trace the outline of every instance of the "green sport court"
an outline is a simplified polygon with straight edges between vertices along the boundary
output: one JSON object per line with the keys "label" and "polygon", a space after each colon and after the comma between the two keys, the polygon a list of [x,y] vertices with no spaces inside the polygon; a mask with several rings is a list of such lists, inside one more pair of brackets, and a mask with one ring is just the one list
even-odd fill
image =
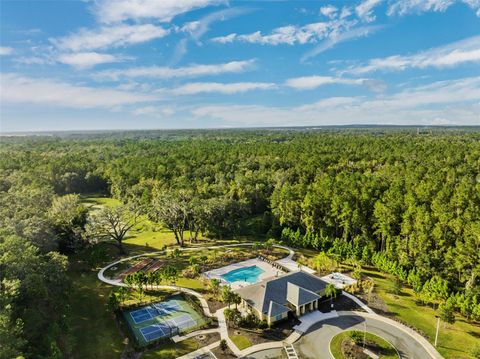
{"label": "green sport court", "polygon": [[169,338],[175,335],[184,333],[195,329],[201,327],[206,323],[203,317],[188,303],[184,297],[178,295],[169,298],[162,302],[155,302],[142,307],[124,311],[123,315],[131,330],[137,342],[140,346],[144,346],[153,341],[163,338]]}

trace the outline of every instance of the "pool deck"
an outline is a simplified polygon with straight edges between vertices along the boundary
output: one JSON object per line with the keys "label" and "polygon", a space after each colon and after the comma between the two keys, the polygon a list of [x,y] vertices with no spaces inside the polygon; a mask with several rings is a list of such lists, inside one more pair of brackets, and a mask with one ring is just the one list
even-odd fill
{"label": "pool deck", "polygon": [[258,282],[266,279],[276,277],[285,274],[284,272],[261,260],[257,258],[248,260],[236,263],[209,271],[202,274],[205,278],[211,279],[215,278],[220,280],[222,284],[226,285],[230,285],[232,289],[236,289],[247,286],[253,284],[248,282],[242,281],[238,281],[231,283],[229,283],[222,278],[222,275],[229,273],[231,271],[238,269],[252,266],[256,266],[262,269],[264,272],[259,275]]}

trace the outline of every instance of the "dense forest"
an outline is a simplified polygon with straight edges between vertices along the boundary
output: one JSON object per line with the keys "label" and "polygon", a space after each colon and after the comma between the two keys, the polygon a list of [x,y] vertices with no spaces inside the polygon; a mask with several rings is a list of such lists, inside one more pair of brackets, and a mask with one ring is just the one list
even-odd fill
{"label": "dense forest", "polygon": [[[65,294],[70,284],[66,275],[70,255],[86,246],[95,245],[91,238],[100,238],[102,219],[89,216],[80,202],[79,195],[96,193],[113,196],[125,204],[116,213],[103,213],[104,217],[145,215],[173,231],[179,245],[195,240],[200,232],[214,239],[247,236],[274,239],[295,247],[305,247],[324,252],[340,261],[354,260],[392,274],[414,289],[420,300],[433,306],[446,303],[469,319],[480,320],[480,132],[475,129],[436,129],[425,131],[406,128],[316,130],[300,129],[171,131],[119,133],[66,134],[59,136],[2,137],[0,148],[0,357],[55,358],[68,357],[70,348],[68,337],[68,304]],[[113,239],[122,252],[122,237]]]}

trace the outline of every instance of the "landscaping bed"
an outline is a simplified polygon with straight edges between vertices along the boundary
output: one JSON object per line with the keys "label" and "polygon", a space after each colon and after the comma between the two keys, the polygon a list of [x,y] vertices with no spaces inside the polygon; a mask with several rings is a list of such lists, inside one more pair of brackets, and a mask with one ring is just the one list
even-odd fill
{"label": "landscaping bed", "polygon": [[[230,338],[237,338],[239,343],[244,347],[239,349],[243,349],[249,346],[260,344],[273,341],[281,341],[286,339],[293,331],[292,327],[294,323],[291,321],[285,321],[283,322],[277,323],[274,327],[270,328],[262,329],[249,329],[245,328],[235,327],[229,325],[228,330]],[[245,346],[247,343],[250,345]],[[237,341],[233,341],[237,344]]]}
{"label": "landscaping bed", "polygon": [[364,337],[364,333],[360,331],[347,331],[336,335],[332,340],[330,344],[330,348],[331,352],[336,359],[368,359],[372,356],[368,355],[372,353],[382,359],[398,359],[399,356],[395,348],[385,340],[371,333],[366,333],[365,338]]}

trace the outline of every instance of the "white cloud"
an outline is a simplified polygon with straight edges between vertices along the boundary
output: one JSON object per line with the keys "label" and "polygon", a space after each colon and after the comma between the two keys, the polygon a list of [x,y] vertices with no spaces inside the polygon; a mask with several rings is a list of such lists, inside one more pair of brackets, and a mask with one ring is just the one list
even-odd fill
{"label": "white cloud", "polygon": [[80,51],[102,49],[113,47],[113,48],[146,42],[154,39],[163,37],[167,35],[169,31],[161,27],[150,24],[132,25],[121,24],[121,25],[100,27],[99,29],[90,30],[85,28],[81,29],[77,32],[64,37],[49,40],[61,50]]}
{"label": "white cloud", "polygon": [[248,91],[257,90],[263,90],[272,89],[276,87],[273,83],[246,82],[234,83],[225,83],[207,82],[202,83],[188,83],[172,90],[173,93],[179,95],[188,95],[202,93],[217,93],[228,94],[243,93]]}
{"label": "white cloud", "polygon": [[386,96],[378,96],[372,99],[361,97],[336,97],[328,98],[309,104],[292,107],[253,105],[221,105],[201,106],[191,111],[194,116],[200,119],[218,120],[238,126],[259,126],[330,125],[363,124],[422,124],[429,125],[443,123],[453,124],[476,125],[480,124],[480,76],[455,80],[438,82],[427,85],[410,88],[395,94]]}
{"label": "white cloud", "polygon": [[82,52],[80,53],[66,54],[62,54],[57,57],[58,62],[72,66],[78,69],[86,69],[100,64],[120,62],[125,60],[126,58],[109,54],[105,54],[93,52]]}
{"label": "white cloud", "polygon": [[113,109],[120,106],[149,102],[157,100],[157,98],[149,95],[103,88],[97,88],[84,86],[80,86],[64,82],[60,82],[49,79],[27,77],[13,73],[2,73],[0,76],[0,81],[2,89],[8,89],[8,91],[1,91],[0,98],[2,104],[25,104],[23,103],[60,107],[75,108],[79,109],[84,108],[94,108]]}
{"label": "white cloud", "polygon": [[113,80],[117,80],[121,78],[136,78],[140,77],[155,78],[173,78],[192,77],[218,75],[226,73],[240,73],[254,68],[255,60],[251,60],[239,61],[232,61],[227,63],[211,64],[207,65],[199,64],[195,64],[183,67],[176,67],[178,68],[153,66],[149,67],[139,67],[120,70],[110,70],[99,72],[94,76],[100,79],[104,78]]}
{"label": "white cloud", "polygon": [[434,67],[438,68],[447,67],[451,67],[466,63],[480,63],[480,36],[475,36],[443,46],[423,51],[413,55],[408,56],[396,55],[383,58],[376,58],[369,61],[366,65],[355,66],[343,71],[347,73],[358,74],[363,74],[376,71],[401,71],[410,68],[421,68]]}
{"label": "white cloud", "polygon": [[225,21],[232,18],[251,12],[252,10],[248,8],[229,8],[214,12],[205,16],[198,20],[186,23],[179,30],[183,32],[189,33],[194,40],[197,41],[208,31],[211,24],[221,21]]}
{"label": "white cloud", "polygon": [[264,45],[273,45],[286,44],[290,45],[299,44],[304,44],[317,41],[324,38],[338,26],[338,22],[318,22],[300,26],[290,25],[276,28],[272,30],[270,34],[265,35],[258,31],[253,33],[240,35],[234,34],[212,38],[212,42],[225,43],[236,41],[251,43],[256,43]]}
{"label": "white cloud", "polygon": [[320,14],[327,17],[331,19],[334,18],[338,10],[337,7],[336,7],[332,5],[328,5],[321,7],[319,11],[320,11]]}
{"label": "white cloud", "polygon": [[5,56],[12,55],[14,53],[14,49],[10,47],[2,47],[4,46],[0,47],[0,56]]}
{"label": "white cloud", "polygon": [[95,4],[93,10],[100,22],[107,23],[112,23],[121,22],[127,20],[138,20],[150,18],[157,19],[161,21],[168,22],[177,15],[188,12],[192,10],[206,7],[210,5],[216,5],[225,2],[221,0],[98,0]]}
{"label": "white cloud", "polygon": [[376,18],[374,14],[373,13],[373,9],[381,3],[384,1],[382,0],[363,0],[362,3],[355,7],[355,9],[357,16],[361,19],[366,22],[371,22],[375,20]]}
{"label": "white cloud", "polygon": [[133,110],[132,112],[134,115],[141,116],[156,116],[161,117],[161,116],[166,117],[172,116],[175,112],[176,112],[174,108],[168,107],[144,106],[146,107],[141,107]]}
{"label": "white cloud", "polygon": [[383,28],[383,26],[379,25],[373,26],[367,26],[356,28],[340,33],[336,32],[329,38],[325,40],[309,51],[304,54],[301,59],[301,62],[304,62],[311,58],[316,56],[323,52],[328,50],[340,43],[352,40],[359,38],[368,36],[373,33]]}
{"label": "white cloud", "polygon": [[327,76],[307,76],[303,77],[292,78],[285,81],[285,85],[289,87],[302,90],[305,89],[314,89],[321,86],[332,84],[360,85],[364,85],[364,79],[351,79],[335,77]]}
{"label": "white cloud", "polygon": [[391,2],[387,12],[388,16],[395,15],[399,15],[401,16],[413,13],[419,13],[431,11],[436,12],[442,12],[446,11],[449,7],[455,4],[463,3],[469,6],[472,10],[476,11],[477,16],[480,16],[480,0],[411,0],[403,0],[399,1]]}
{"label": "white cloud", "polygon": [[223,36],[217,37],[210,39],[214,42],[220,43],[222,44],[231,43],[235,41],[238,35],[235,33],[231,33],[231,34]]}

